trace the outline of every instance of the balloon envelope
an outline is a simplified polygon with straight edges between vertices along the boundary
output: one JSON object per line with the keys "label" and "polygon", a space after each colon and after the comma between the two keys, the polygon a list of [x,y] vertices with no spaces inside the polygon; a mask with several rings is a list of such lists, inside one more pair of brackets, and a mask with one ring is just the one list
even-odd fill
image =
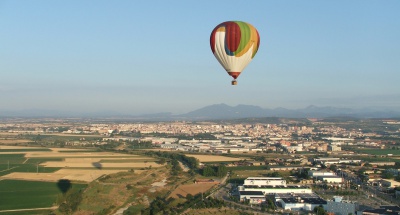
{"label": "balloon envelope", "polygon": [[235,79],[240,75],[243,70],[253,58],[257,52],[259,47],[260,42],[260,38],[257,30],[250,24],[245,22],[239,21],[228,21],[220,24],[215,27],[211,34],[210,39],[210,43],[211,49],[214,55],[227,72],[231,76]]}

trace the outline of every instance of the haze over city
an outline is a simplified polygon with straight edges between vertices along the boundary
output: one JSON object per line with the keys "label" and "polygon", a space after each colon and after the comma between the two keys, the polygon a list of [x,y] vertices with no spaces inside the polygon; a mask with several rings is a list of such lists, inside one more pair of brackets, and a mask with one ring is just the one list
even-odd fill
{"label": "haze over city", "polygon": [[[288,108],[302,108],[309,105],[357,108],[370,107],[400,108],[399,74],[400,68],[400,26],[399,1],[343,1],[253,1],[249,2],[237,1],[116,1],[0,1],[0,110],[13,110],[36,109],[83,112],[112,111],[129,114],[142,114],[162,112],[183,113],[208,105],[223,103],[231,105],[246,104],[269,108],[283,107]],[[227,20],[242,20],[252,24],[259,31],[261,43],[257,54],[238,79],[238,86],[230,86],[231,79],[211,53],[209,41],[211,32],[216,25]]]}

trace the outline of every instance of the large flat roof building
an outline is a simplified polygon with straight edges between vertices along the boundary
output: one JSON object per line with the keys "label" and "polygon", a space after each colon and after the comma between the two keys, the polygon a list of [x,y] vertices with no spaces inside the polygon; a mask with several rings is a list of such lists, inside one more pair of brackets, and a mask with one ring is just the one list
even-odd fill
{"label": "large flat roof building", "polygon": [[248,177],[248,178],[244,180],[244,185],[259,185],[257,186],[266,185],[286,185],[286,180],[280,177]]}
{"label": "large flat roof building", "polygon": [[260,204],[266,201],[266,198],[262,191],[239,191],[240,199],[240,201],[249,201],[250,204]]}
{"label": "large flat roof building", "polygon": [[301,194],[295,193],[291,193],[293,194],[275,194],[275,202],[280,204],[281,207],[286,210],[300,210],[313,211],[314,208],[321,205],[326,208],[327,202],[327,201],[323,199],[314,193]]}

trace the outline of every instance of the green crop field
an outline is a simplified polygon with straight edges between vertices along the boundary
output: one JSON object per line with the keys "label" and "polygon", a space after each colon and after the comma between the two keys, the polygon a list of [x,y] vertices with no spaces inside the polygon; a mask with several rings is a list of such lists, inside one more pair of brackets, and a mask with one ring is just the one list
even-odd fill
{"label": "green crop field", "polygon": [[10,165],[6,164],[0,164],[0,176],[6,175],[11,173],[14,172],[28,172],[49,173],[54,172],[62,168],[58,167],[44,167],[39,165],[39,166],[35,164],[14,164],[10,163]]}
{"label": "green crop field", "polygon": [[[52,182],[40,182],[30,181],[8,180],[0,180],[0,210],[24,209],[33,208],[44,208],[53,206],[53,205],[57,199],[57,196],[62,194],[56,183]],[[72,184],[71,189],[83,189],[88,186],[85,184]]]}
{"label": "green crop field", "polygon": [[96,152],[100,152],[100,150],[94,149],[84,149],[82,150],[61,150],[57,152],[62,153],[83,153]]}
{"label": "green crop field", "polygon": [[3,215],[45,215],[54,214],[50,212],[54,211],[51,209],[47,209],[49,210],[35,210],[19,211],[13,211],[1,212],[0,210],[0,214]]}
{"label": "green crop field", "polygon": [[43,151],[52,151],[48,148],[22,148],[20,149],[0,149],[0,152],[28,152]]}
{"label": "green crop field", "polygon": [[390,154],[395,155],[400,155],[400,150],[388,149],[357,149],[358,152],[370,154],[375,155],[386,155]]}
{"label": "green crop field", "polygon": [[0,157],[0,164],[15,163],[22,163],[27,159],[24,156],[24,154],[1,154]]}
{"label": "green crop field", "polygon": [[23,154],[2,154],[0,157],[0,176],[6,175],[13,172],[34,172],[45,173],[54,172],[62,168],[54,167],[45,167],[38,165],[40,166],[36,165],[47,161],[60,161],[63,159],[61,158],[34,158],[26,159]]}
{"label": "green crop field", "polygon": [[64,161],[64,158],[57,158],[52,157],[48,158],[29,158],[25,163],[32,164],[36,164],[40,163],[38,164],[43,163],[49,161]]}

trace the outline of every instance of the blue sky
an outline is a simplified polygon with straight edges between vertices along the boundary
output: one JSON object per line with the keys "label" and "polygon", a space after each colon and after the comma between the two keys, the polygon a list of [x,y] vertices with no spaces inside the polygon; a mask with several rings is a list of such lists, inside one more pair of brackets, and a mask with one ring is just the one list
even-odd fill
{"label": "blue sky", "polygon": [[[284,107],[289,108],[302,108],[309,105],[345,107],[400,107],[400,12],[400,1],[356,0],[321,1],[317,0],[293,1],[210,1],[77,1],[0,1],[0,110],[41,109],[84,112],[115,111],[123,113],[136,114],[164,112],[183,113],[205,106],[218,103],[257,105],[266,108]],[[230,86],[231,79],[213,55],[209,46],[209,37],[213,28],[220,23],[229,20],[239,20],[249,22],[258,29],[261,41],[258,53],[239,78],[237,86]]]}

